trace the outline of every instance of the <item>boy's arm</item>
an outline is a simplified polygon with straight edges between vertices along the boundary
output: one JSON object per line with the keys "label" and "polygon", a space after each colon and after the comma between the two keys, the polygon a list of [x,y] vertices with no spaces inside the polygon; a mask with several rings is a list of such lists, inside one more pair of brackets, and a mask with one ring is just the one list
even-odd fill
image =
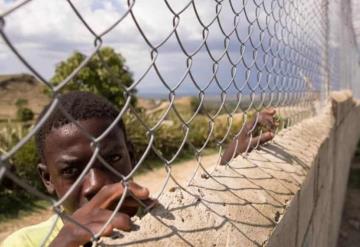
{"label": "boy's arm", "polygon": [[[75,211],[71,216],[76,221],[90,230],[94,234],[100,231],[110,217],[113,212],[113,208],[118,202],[125,190],[121,182],[104,186],[91,200],[82,207]],[[57,236],[53,241],[50,246],[55,247],[65,246],[70,247],[83,245],[91,241],[92,234],[84,229],[65,219],[63,227]],[[131,231],[131,226],[130,217],[127,213],[117,212],[114,218],[101,234],[101,236],[110,236],[115,228],[126,231]],[[136,184],[137,183],[129,182],[129,192],[131,193],[140,200],[149,200],[149,190]],[[133,198],[127,196],[121,208],[130,211],[136,212],[139,205]]]}
{"label": "boy's arm", "polygon": [[232,158],[237,156],[241,153],[245,152],[246,150],[251,151],[258,143],[262,144],[269,141],[273,139],[274,135],[273,131],[267,131],[258,136],[252,136],[252,133],[256,127],[255,125],[259,125],[266,126],[271,129],[275,128],[274,116],[276,112],[274,109],[271,108],[264,110],[259,113],[258,117],[255,116],[251,121],[247,122],[238,137],[232,141],[229,145],[225,150],[221,160],[220,164],[223,165],[227,164]]}

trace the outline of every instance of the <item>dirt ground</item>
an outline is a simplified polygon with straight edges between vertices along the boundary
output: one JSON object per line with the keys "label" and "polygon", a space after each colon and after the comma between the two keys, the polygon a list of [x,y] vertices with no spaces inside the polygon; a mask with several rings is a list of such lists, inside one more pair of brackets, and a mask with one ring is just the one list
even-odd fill
{"label": "dirt ground", "polygon": [[360,157],[356,157],[352,165],[352,168],[350,174],[349,183],[347,191],[346,199],[343,212],[341,227],[339,236],[338,241],[338,247],[360,247]]}
{"label": "dirt ground", "polygon": [[[13,232],[23,227],[33,225],[41,222],[49,218],[53,213],[51,208],[45,210],[34,212],[24,217],[7,221],[4,223],[0,223],[0,243],[9,235]],[[164,168],[160,168],[135,177],[134,180],[138,183],[148,188],[152,192],[153,196],[156,196],[160,189],[161,189],[166,177],[166,172]],[[177,181],[182,183],[186,183],[190,178],[183,175],[188,174],[195,170],[197,166],[198,162],[195,160],[189,160],[191,161],[186,161],[175,164],[172,168],[172,173]],[[202,163],[206,169],[207,168],[215,164],[217,160],[218,154],[213,154],[202,157]],[[175,184],[170,180],[165,189],[171,189]],[[201,172],[201,168],[200,168],[198,172]]]}

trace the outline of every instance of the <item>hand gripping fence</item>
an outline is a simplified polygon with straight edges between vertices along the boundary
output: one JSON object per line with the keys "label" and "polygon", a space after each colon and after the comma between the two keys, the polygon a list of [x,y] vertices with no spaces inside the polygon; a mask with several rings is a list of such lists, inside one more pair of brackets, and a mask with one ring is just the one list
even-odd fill
{"label": "hand gripping fence", "polygon": [[[130,0],[122,4],[125,10],[119,19],[99,33],[87,22],[82,13],[71,0],[66,1],[78,19],[92,36],[94,46],[91,53],[84,60],[65,80],[55,86],[45,78],[26,59],[7,35],[8,17],[20,9],[25,8],[36,0],[16,1],[8,9],[0,10],[0,34],[6,46],[32,74],[50,90],[52,97],[51,105],[44,116],[15,146],[0,155],[0,179],[7,177],[24,189],[40,198],[50,201],[58,216],[68,220],[92,234],[93,247],[101,243],[100,236],[122,205],[126,196],[132,196],[148,211],[148,207],[129,192],[128,183],[143,164],[150,152],[154,152],[162,162],[167,175],[156,198],[161,196],[170,180],[179,185],[172,173],[172,165],[187,145],[192,151],[197,164],[189,178],[187,186],[192,186],[192,180],[199,169],[211,178],[212,171],[207,170],[201,161],[205,150],[215,135],[216,121],[224,116],[226,120],[226,131],[215,140],[218,153],[218,166],[228,140],[236,140],[243,131],[248,131],[250,138],[246,150],[242,155],[246,158],[258,121],[260,111],[264,108],[273,107],[285,120],[284,125],[289,126],[315,114],[327,99],[330,91],[345,88],[353,89],[358,76],[356,70],[359,60],[354,31],[351,22],[351,1],[344,1],[337,3],[326,0],[317,1],[313,0],[219,0],[207,1],[210,18],[205,21],[201,13],[204,5],[200,0],[180,1],[181,8],[174,8],[174,1],[166,0],[160,1],[172,16],[172,28],[164,38],[155,43],[147,35],[136,11],[138,1]],[[126,21],[131,22],[136,27],[143,46],[149,51],[149,59],[145,70],[140,73],[132,84],[127,87],[122,84],[120,78],[112,78],[124,91],[124,104],[119,114],[109,127],[98,137],[91,136],[62,107],[59,97],[62,91],[95,55],[99,56],[103,67],[110,71],[99,52],[105,37]],[[31,139],[56,109],[62,111],[67,118],[79,127],[82,132],[91,142],[93,153],[91,158],[75,182],[62,198],[55,200],[33,188],[10,171],[9,161],[20,148]],[[61,206],[77,186],[81,184],[84,178],[96,160],[100,161],[107,169],[115,174],[123,184],[124,192],[111,216],[99,232],[93,232],[61,210]],[[130,114],[146,132],[147,146],[129,174],[121,174],[110,165],[100,154],[100,143],[126,114]],[[131,103],[135,88],[149,75],[150,71],[155,71],[157,87],[166,88],[168,101],[162,115],[151,126]],[[176,151],[171,158],[166,158],[156,144],[157,132],[172,112],[183,130],[183,137]],[[166,79],[158,61],[164,46],[170,43],[172,39],[182,55],[186,68],[179,80],[175,84]],[[215,112],[205,112],[208,125],[207,135],[200,147],[194,145],[189,138],[192,124],[207,103],[210,88],[216,88],[218,100]],[[179,88],[189,83],[194,87],[192,94],[198,96],[198,104],[192,116],[186,119],[176,105],[176,99],[180,97]],[[184,15],[189,12],[193,14],[192,22],[197,23],[201,28],[198,34],[201,38],[198,46],[191,50],[187,47],[180,29]],[[205,56],[211,73],[209,81],[196,80],[194,61],[200,56]],[[235,116],[241,116],[242,124],[235,132],[231,131],[238,120]],[[244,127],[251,117],[255,123],[249,131]],[[227,72],[230,76],[224,76],[221,68],[227,63]],[[220,48],[212,46],[215,41],[221,44]],[[51,233],[51,228],[48,235],[43,241],[44,246]],[[258,148],[260,143],[256,142],[254,149]],[[217,36],[211,35],[218,29]],[[118,37],[118,42],[122,42],[122,37]],[[232,106],[227,103],[234,102]],[[276,132],[282,127],[278,126]]]}

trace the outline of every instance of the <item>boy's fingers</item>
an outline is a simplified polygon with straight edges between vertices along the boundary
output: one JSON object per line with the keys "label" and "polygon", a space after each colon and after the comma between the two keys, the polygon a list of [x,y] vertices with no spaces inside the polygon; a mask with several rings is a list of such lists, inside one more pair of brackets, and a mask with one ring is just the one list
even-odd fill
{"label": "boy's fingers", "polygon": [[100,190],[89,202],[87,206],[91,208],[100,208],[104,209],[108,207],[113,204],[113,201],[119,199],[122,195],[124,191],[124,187],[123,187],[122,183],[118,182],[120,183],[111,184],[103,186]]}
{"label": "boy's fingers", "polygon": [[259,114],[258,119],[257,119],[256,115],[254,115],[252,119],[247,123],[247,128],[250,129],[256,124],[256,125],[260,123],[263,124],[265,124],[272,128],[275,126],[274,115],[276,112],[277,111],[273,108],[268,108],[266,109],[265,109],[260,112],[256,113],[257,114]]}
{"label": "boy's fingers", "polygon": [[262,125],[264,125],[270,128],[273,128],[275,125],[274,119],[270,116],[265,116],[267,117],[262,117],[259,119],[259,123]]}
{"label": "boy's fingers", "polygon": [[271,113],[270,115],[270,113],[266,113],[262,112],[260,113],[259,122],[260,123],[264,125],[266,125],[271,128],[274,128],[275,126],[274,116],[273,115],[275,114],[275,110],[274,109]]}
{"label": "boy's fingers", "polygon": [[274,137],[274,133],[269,131],[270,132],[266,132],[261,135],[260,140],[260,144],[263,144],[273,139]]}
{"label": "boy's fingers", "polygon": [[261,114],[270,115],[274,115],[276,112],[277,111],[273,108],[267,108],[265,109],[260,112]]}
{"label": "boy's fingers", "polygon": [[129,190],[132,194],[134,196],[140,200],[145,200],[149,198],[150,193],[148,189],[137,184],[133,182],[130,182],[129,185]]}
{"label": "boy's fingers", "polygon": [[[111,234],[114,228],[122,230],[127,231],[131,230],[131,222],[130,218],[127,214],[119,212],[115,214],[115,215],[108,226],[107,226],[102,234],[102,236],[109,236],[106,234]],[[111,210],[103,209],[99,209],[96,216],[93,216],[94,220],[98,223],[100,223],[101,227],[104,227],[103,226],[111,216],[113,212]],[[99,231],[101,228],[100,228],[96,230]],[[97,233],[96,231],[94,232]]]}
{"label": "boy's fingers", "polygon": [[[107,185],[106,185],[92,198],[88,204],[89,208],[100,208],[105,209],[110,207],[115,204],[113,203],[120,199],[124,191],[124,187],[122,183],[121,182],[113,184]],[[136,197],[140,200],[144,200],[149,198],[149,194],[150,194],[148,189],[137,184],[133,182],[129,182],[128,185],[128,190]]]}
{"label": "boy's fingers", "polygon": [[[130,218],[127,214],[121,213],[116,213],[112,220],[101,234],[103,236],[109,236],[111,235],[114,228],[122,230],[127,231],[131,230],[131,223]],[[95,221],[94,225],[91,229],[93,233],[98,233],[101,229],[103,226],[111,216],[113,212],[109,210],[102,209],[98,211],[98,215],[97,216],[93,216]]]}
{"label": "boy's fingers", "polygon": [[[130,231],[131,229],[131,223],[130,218],[128,215],[121,213],[117,213],[111,221],[100,234],[102,236],[111,236],[113,233],[113,229],[117,229],[125,231]],[[94,234],[99,233],[99,232],[107,221],[111,216],[112,212],[108,210],[103,210],[107,212],[102,212],[101,219],[96,219],[97,221],[87,226]],[[89,234],[87,238],[87,239],[82,242],[88,241],[92,238]]]}
{"label": "boy's fingers", "polygon": [[125,231],[130,231],[131,229],[131,222],[130,218],[127,214],[123,213],[117,213],[116,215],[111,222],[112,229],[113,228],[114,228]]}
{"label": "boy's fingers", "polygon": [[259,136],[252,138],[250,147],[252,148],[256,147],[257,144],[260,143],[258,144],[263,144],[273,139],[274,138],[274,134],[271,132],[266,132],[264,133],[263,133]]}
{"label": "boy's fingers", "polygon": [[145,205],[145,207],[151,207],[157,204],[158,202],[157,200],[149,198],[141,201],[143,204],[144,205],[140,205],[138,201],[131,197],[128,197],[124,202],[121,208],[139,208],[137,207]]}
{"label": "boy's fingers", "polygon": [[[113,212],[110,210],[97,208],[93,210],[86,215],[83,215],[82,218],[76,217],[75,220],[87,227],[93,234],[97,234],[103,228],[104,224],[108,221],[111,216]],[[111,236],[114,228],[126,231],[131,231],[131,224],[130,217],[123,213],[116,213],[110,222],[100,234],[103,236]],[[83,229],[75,225],[71,222],[65,222],[62,232],[65,228],[70,229],[70,233],[76,232],[76,241],[78,245],[82,245],[87,242],[91,240],[91,234]],[[69,237],[67,233],[64,237]]]}

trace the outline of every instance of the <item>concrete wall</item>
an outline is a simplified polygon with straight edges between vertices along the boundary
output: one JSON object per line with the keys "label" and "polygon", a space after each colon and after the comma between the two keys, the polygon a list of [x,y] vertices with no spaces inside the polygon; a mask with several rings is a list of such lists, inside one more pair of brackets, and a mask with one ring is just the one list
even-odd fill
{"label": "concrete wall", "polygon": [[250,153],[248,157],[239,157],[227,167],[215,167],[206,170],[213,171],[211,176],[204,176],[204,171],[200,169],[190,187],[182,180],[171,181],[160,198],[159,205],[141,219],[137,218],[134,223],[134,231],[127,233],[121,232],[118,239],[103,239],[107,246],[257,246],[336,246],[337,239],[351,158],[360,135],[360,105],[356,104],[347,92],[332,94],[332,100],[318,116],[304,121],[288,129],[283,130],[274,140],[274,142],[257,151]]}
{"label": "concrete wall", "polygon": [[[269,239],[268,246],[336,246],[341,219],[343,205],[345,197],[348,176],[352,155],[353,154],[360,135],[360,109],[359,105],[354,103],[347,93],[336,93],[332,95],[332,123],[325,138],[321,140],[316,148],[317,152],[311,163],[311,167],[307,173],[307,177],[284,214],[284,218],[274,230]],[[290,231],[296,241],[290,240],[286,236]]]}

